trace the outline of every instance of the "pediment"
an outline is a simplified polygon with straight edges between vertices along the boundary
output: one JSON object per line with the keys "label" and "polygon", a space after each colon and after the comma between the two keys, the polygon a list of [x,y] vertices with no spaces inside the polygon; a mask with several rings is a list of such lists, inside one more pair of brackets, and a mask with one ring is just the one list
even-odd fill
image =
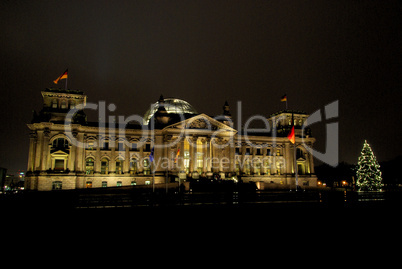
{"label": "pediment", "polygon": [[50,156],[57,157],[55,156],[60,157],[68,157],[68,153],[65,152],[61,150],[58,150],[56,151],[50,154],[52,155]]}
{"label": "pediment", "polygon": [[171,129],[184,129],[205,130],[209,131],[224,130],[230,132],[237,132],[236,130],[210,117],[205,114],[201,114],[185,120],[168,126],[164,128],[164,130]]}

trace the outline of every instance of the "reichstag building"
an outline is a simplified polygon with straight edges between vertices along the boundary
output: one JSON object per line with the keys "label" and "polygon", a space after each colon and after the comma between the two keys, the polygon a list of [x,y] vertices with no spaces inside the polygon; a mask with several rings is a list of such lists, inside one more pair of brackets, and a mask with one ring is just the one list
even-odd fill
{"label": "reichstag building", "polygon": [[[296,183],[296,170],[298,177],[298,185],[307,188],[317,186],[312,154],[306,149],[306,145],[312,148],[315,140],[311,135],[310,129],[302,127],[309,115],[299,111],[285,110],[265,117],[271,126],[270,130],[255,132],[234,129],[229,104],[225,102],[220,116],[210,116],[199,112],[189,103],[181,99],[160,97],[142,117],[129,117],[123,122],[89,122],[82,107],[87,105],[87,96],[81,91],[48,88],[42,92],[43,106],[40,112],[34,113],[32,121],[28,126],[30,130],[28,164],[25,182],[25,189],[44,191],[62,189],[71,189],[113,187],[136,185],[160,185],[168,182],[180,184],[196,180],[230,180],[246,182],[255,182],[258,188],[293,188]],[[295,129],[296,144],[291,143],[287,136],[293,125]]]}

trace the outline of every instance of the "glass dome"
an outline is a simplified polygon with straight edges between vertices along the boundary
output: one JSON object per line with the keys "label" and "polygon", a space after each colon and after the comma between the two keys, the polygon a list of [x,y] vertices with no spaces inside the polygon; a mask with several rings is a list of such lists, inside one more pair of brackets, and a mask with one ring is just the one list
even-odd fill
{"label": "glass dome", "polygon": [[[166,110],[168,113],[181,114],[186,114],[184,113],[193,114],[198,114],[198,113],[191,104],[183,100],[174,98],[165,98],[164,101],[165,102],[164,106]],[[150,109],[146,112],[143,118],[143,122],[145,126],[146,125],[150,122],[149,121],[154,115],[157,111],[159,107],[159,102],[155,102],[157,103],[152,104]]]}

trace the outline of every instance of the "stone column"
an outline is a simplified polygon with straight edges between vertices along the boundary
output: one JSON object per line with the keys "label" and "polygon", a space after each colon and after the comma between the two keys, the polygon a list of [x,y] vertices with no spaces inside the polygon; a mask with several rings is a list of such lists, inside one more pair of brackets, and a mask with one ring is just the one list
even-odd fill
{"label": "stone column", "polygon": [[246,172],[246,157],[247,159],[246,152],[246,147],[243,143],[241,146],[241,154],[240,159],[242,167],[241,168],[241,174],[245,174]]}
{"label": "stone column", "polygon": [[129,146],[125,144],[125,156],[123,169],[123,173],[128,174],[130,170],[130,159]]}
{"label": "stone column", "polygon": [[197,145],[198,147],[197,143],[198,137],[194,136],[192,139],[193,147],[193,153],[192,157],[193,163],[193,172],[196,172],[198,167],[197,162]]}
{"label": "stone column", "polygon": [[34,171],[35,167],[35,158],[36,144],[37,136],[36,132],[31,132],[30,135],[30,142],[29,149],[28,164],[27,171],[31,171],[30,172]]}
{"label": "stone column", "polygon": [[[81,147],[78,147],[76,151],[76,169],[74,169],[78,172],[80,172],[84,171],[83,165],[85,157],[85,149]],[[83,133],[79,133],[77,136],[77,141],[83,143],[84,139],[84,135]]]}
{"label": "stone column", "polygon": [[47,167],[47,160],[48,156],[50,153],[49,149],[50,131],[46,128],[44,132],[43,133],[43,139],[42,150],[41,165],[41,171],[44,171],[50,168],[51,167]]}
{"label": "stone column", "polygon": [[309,163],[310,173],[313,174],[315,174],[314,162],[313,158],[313,154],[309,152],[308,151]]}
{"label": "stone column", "polygon": [[207,173],[211,173],[212,166],[212,162],[211,145],[211,137],[207,137],[205,140],[206,146],[206,171]]}
{"label": "stone column", "polygon": [[292,155],[293,152],[291,148],[291,144],[288,142],[285,143],[284,154],[284,158],[286,163],[285,165],[285,169],[284,174],[290,174],[294,173],[293,163],[294,161]]}
{"label": "stone column", "polygon": [[235,145],[233,139],[232,137],[229,146],[229,152],[230,166],[230,172],[232,172],[234,173],[236,169],[235,151]]}
{"label": "stone column", "polygon": [[43,137],[43,132],[44,131],[41,130],[37,131],[37,137],[36,144],[35,161],[35,170],[40,170],[41,168],[42,153]]}
{"label": "stone column", "polygon": [[179,143],[180,153],[179,151],[178,168],[179,172],[182,171],[184,171],[184,141],[185,137],[181,138],[181,139]]}
{"label": "stone column", "polygon": [[114,143],[110,143],[112,144],[111,149],[111,155],[109,165],[109,174],[115,174],[116,172],[116,144]]}
{"label": "stone column", "polygon": [[101,139],[102,138],[98,137],[96,148],[95,158],[94,169],[94,174],[100,174],[101,170],[101,149],[100,151],[101,145]]}
{"label": "stone column", "polygon": [[137,148],[139,144],[140,145],[142,146],[139,148],[139,159],[137,165],[138,169],[138,173],[141,174],[143,174],[144,170],[144,155],[143,151],[144,147],[145,143],[144,145],[142,142],[140,142],[137,144]]}
{"label": "stone column", "polygon": [[194,159],[193,157],[194,153],[194,149],[193,138],[191,137],[187,137],[189,138],[186,138],[189,144],[189,172],[192,173],[193,171],[193,167],[194,163],[193,165]]}
{"label": "stone column", "polygon": [[74,171],[75,171],[75,166],[76,146],[72,144],[70,147],[70,149],[68,161],[68,168],[71,172]]}
{"label": "stone column", "polygon": [[202,144],[203,160],[203,168],[202,172],[205,173],[207,172],[207,140],[208,139],[204,138],[201,140]]}
{"label": "stone column", "polygon": [[256,147],[252,146],[254,147],[251,147],[251,150],[252,156],[250,164],[251,164],[252,175],[256,174],[257,167],[255,166],[257,166],[256,155]]}

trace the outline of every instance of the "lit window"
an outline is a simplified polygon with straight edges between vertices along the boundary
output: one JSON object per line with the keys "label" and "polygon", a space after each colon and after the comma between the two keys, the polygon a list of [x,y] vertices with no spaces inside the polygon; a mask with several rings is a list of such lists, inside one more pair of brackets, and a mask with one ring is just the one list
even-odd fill
{"label": "lit window", "polygon": [[144,175],[146,175],[150,174],[150,163],[149,159],[144,159],[143,162],[144,171]]}
{"label": "lit window", "polygon": [[109,163],[108,159],[103,158],[101,161],[101,174],[108,174],[109,170]]}
{"label": "lit window", "polygon": [[87,181],[86,184],[86,188],[92,188],[92,181]]}
{"label": "lit window", "polygon": [[122,181],[117,181],[117,182],[116,186],[119,187],[123,186],[122,185]]}
{"label": "lit window", "polygon": [[55,162],[54,170],[56,170],[60,171],[64,170],[64,160],[62,159],[56,159]]}
{"label": "lit window", "polygon": [[52,190],[61,190],[62,188],[62,182],[60,181],[53,181],[52,184]]}
{"label": "lit window", "polygon": [[86,174],[89,175],[93,174],[94,172],[94,159],[92,158],[88,158],[86,161]]}
{"label": "lit window", "polygon": [[54,140],[52,144],[53,148],[58,149],[63,149],[68,148],[68,140],[64,138],[58,138]]}
{"label": "lit window", "polygon": [[66,109],[67,107],[66,102],[64,99],[61,103],[61,109]]}
{"label": "lit window", "polygon": [[130,174],[133,175],[137,173],[137,161],[138,160],[134,159],[130,161]]}
{"label": "lit window", "polygon": [[107,187],[107,181],[102,181],[102,187]]}
{"label": "lit window", "polygon": [[123,160],[120,159],[116,160],[116,174],[122,174],[122,161]]}
{"label": "lit window", "polygon": [[94,148],[94,141],[88,141],[87,145],[87,149],[89,150],[93,150]]}

